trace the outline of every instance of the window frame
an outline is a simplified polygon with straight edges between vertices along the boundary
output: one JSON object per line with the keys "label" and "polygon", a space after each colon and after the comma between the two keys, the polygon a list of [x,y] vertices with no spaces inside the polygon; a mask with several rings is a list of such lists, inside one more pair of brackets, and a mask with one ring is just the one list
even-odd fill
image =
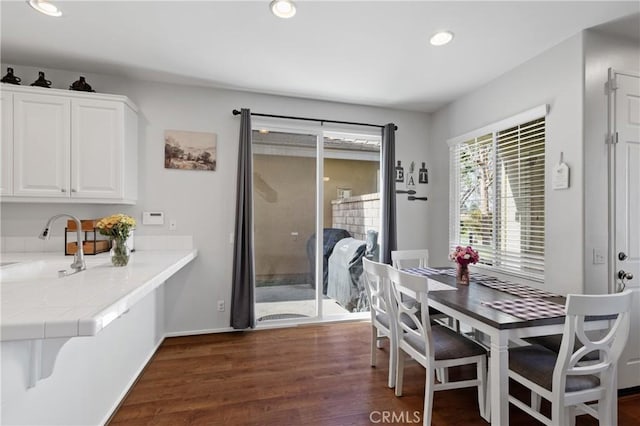
{"label": "window frame", "polygon": [[[460,243],[460,196],[461,176],[459,159],[455,154],[459,151],[455,148],[461,144],[491,135],[492,151],[492,167],[494,171],[493,181],[491,185],[493,191],[490,200],[494,212],[491,227],[493,234],[498,233],[500,228],[497,223],[497,205],[503,197],[498,197],[497,188],[498,175],[497,166],[497,148],[499,133],[511,128],[525,124],[535,120],[545,119],[545,146],[546,144],[546,122],[548,111],[548,105],[544,104],[513,116],[474,130],[447,140],[449,148],[449,162],[450,166],[449,175],[450,179],[449,198],[449,248],[452,249]],[[477,267],[508,275],[521,277],[533,281],[544,282],[544,253],[546,249],[543,253],[542,271],[539,275],[532,272],[518,271],[498,266],[478,263]],[[494,234],[492,246],[493,253],[500,253],[496,248],[496,241],[500,238]],[[546,160],[545,162],[542,186],[546,195]],[[545,231],[546,229],[546,216],[545,218]]]}

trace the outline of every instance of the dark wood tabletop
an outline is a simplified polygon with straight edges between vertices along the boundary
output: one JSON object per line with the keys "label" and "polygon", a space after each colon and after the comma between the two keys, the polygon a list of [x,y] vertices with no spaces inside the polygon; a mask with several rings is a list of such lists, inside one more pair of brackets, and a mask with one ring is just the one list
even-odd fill
{"label": "dark wood tabletop", "polygon": [[[474,281],[472,272],[469,285],[461,285],[456,283],[456,278],[448,275],[430,275],[428,278],[457,288],[457,291],[432,291],[428,293],[430,299],[498,329],[508,329],[529,327],[560,324],[564,323],[565,317],[559,317],[525,320],[488,306],[483,305],[482,302],[490,302],[500,300],[520,299],[520,297],[488,287]],[[545,298],[547,300],[565,306],[566,298],[561,296]]]}

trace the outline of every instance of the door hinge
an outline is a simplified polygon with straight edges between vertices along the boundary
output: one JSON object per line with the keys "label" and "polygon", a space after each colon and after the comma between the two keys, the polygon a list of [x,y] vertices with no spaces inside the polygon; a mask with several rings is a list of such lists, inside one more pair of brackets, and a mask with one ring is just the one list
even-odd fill
{"label": "door hinge", "polygon": [[614,91],[618,89],[617,83],[615,79],[611,80],[610,80],[605,83],[605,90],[606,94],[610,94]]}
{"label": "door hinge", "polygon": [[617,144],[618,142],[618,132],[615,132],[615,133],[606,137],[606,142],[604,142],[608,145]]}

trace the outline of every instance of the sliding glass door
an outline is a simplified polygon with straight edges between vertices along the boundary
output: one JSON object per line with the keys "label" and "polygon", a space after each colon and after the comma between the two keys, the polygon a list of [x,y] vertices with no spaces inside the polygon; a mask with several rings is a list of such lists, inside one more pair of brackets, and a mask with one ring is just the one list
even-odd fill
{"label": "sliding glass door", "polygon": [[318,313],[314,286],[315,280],[315,259],[316,197],[317,135],[263,130],[253,132],[253,166],[255,274],[256,319],[258,323],[269,320],[316,317]]}
{"label": "sliding glass door", "polygon": [[279,321],[300,322],[342,318],[369,311],[365,291],[361,281],[362,259],[365,255],[377,257],[376,243],[379,226],[379,202],[380,138],[376,135],[362,136],[318,130],[309,131],[277,128],[258,124],[252,135],[253,145],[254,240],[256,317],[258,325]]}

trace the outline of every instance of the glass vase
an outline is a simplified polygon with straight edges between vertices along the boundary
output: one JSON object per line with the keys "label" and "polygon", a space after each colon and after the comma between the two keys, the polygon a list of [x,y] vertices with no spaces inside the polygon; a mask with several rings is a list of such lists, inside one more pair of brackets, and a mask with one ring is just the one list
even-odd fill
{"label": "glass vase", "polygon": [[469,269],[468,265],[457,264],[456,278],[457,284],[466,285],[470,284],[469,283]]}
{"label": "glass vase", "polygon": [[126,243],[126,239],[114,238],[112,241],[112,247],[110,253],[111,259],[113,266],[120,267],[125,266],[128,264],[130,256],[130,250]]}

